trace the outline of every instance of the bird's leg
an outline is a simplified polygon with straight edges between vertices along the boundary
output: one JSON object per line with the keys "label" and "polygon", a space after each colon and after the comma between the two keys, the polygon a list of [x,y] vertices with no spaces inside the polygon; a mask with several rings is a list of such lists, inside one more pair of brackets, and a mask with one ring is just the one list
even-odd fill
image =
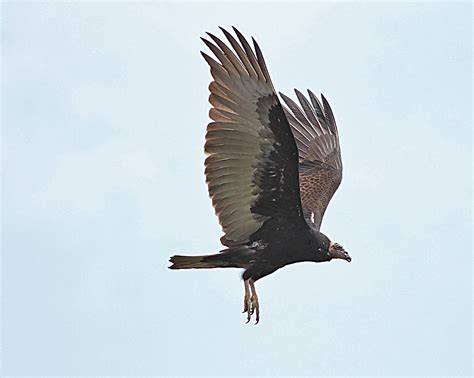
{"label": "bird's leg", "polygon": [[250,295],[249,282],[248,278],[247,280],[244,280],[244,287],[245,291],[244,298],[244,308],[243,313],[248,313],[248,318],[247,323],[250,319],[250,312],[251,304]]}
{"label": "bird's leg", "polygon": [[250,319],[250,315],[253,314],[255,310],[256,316],[256,323],[254,324],[258,324],[259,320],[259,305],[258,298],[254,284],[254,280],[250,277],[249,281],[251,292],[251,299],[250,297],[251,305],[251,309],[250,314],[249,316],[248,314],[248,319]]}
{"label": "bird's leg", "polygon": [[244,287],[245,291],[244,300],[244,309],[243,313],[247,313],[247,324],[250,320],[255,311],[256,317],[256,325],[259,321],[259,305],[258,298],[254,284],[254,279],[250,278],[244,281]]}

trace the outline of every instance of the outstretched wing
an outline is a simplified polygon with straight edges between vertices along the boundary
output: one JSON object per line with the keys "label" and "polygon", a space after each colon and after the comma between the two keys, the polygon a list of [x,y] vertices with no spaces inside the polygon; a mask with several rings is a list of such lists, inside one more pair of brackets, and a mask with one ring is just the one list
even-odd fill
{"label": "outstretched wing", "polygon": [[284,94],[279,93],[288,107],[284,107],[285,113],[290,125],[297,144],[299,155],[299,173],[301,197],[305,220],[319,231],[326,208],[342,180],[342,164],[338,132],[334,116],[329,104],[323,95],[321,95],[322,103],[312,92],[308,90],[310,102],[299,90],[295,91],[301,107]]}
{"label": "outstretched wing", "polygon": [[253,39],[255,53],[240,32],[234,28],[239,42],[229,33],[221,28],[229,43],[230,47],[214,35],[208,33],[211,40],[202,39],[218,60],[201,53],[210,66],[213,79],[209,87],[211,93],[209,99],[213,107],[210,111],[210,117],[213,121],[207,127],[205,151],[209,156],[205,159],[205,174],[211,199],[220,223],[225,234],[221,240],[226,246],[245,242],[267,222],[270,218],[276,226],[289,222],[300,227],[306,227],[301,204],[298,176],[298,154],[296,144],[282,106],[275,92],[259,46]]}

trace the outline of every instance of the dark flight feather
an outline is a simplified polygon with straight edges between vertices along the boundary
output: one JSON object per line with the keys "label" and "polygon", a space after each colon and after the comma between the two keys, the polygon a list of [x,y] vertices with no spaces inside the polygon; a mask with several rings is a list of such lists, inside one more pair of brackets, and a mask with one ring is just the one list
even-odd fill
{"label": "dark flight feather", "polygon": [[[282,106],[273,88],[264,59],[258,44],[254,41],[255,53],[241,34],[236,31],[239,42],[228,33],[224,33],[234,51],[229,48],[219,38],[208,32],[211,41],[202,38],[214,55],[217,61],[203,53],[204,57],[211,67],[211,73],[214,79],[209,88],[211,93],[209,99],[214,108],[209,112],[213,121],[208,126],[206,137],[205,152],[209,155],[205,163],[205,172],[210,196],[225,235],[224,239],[230,244],[249,241],[268,219],[272,219],[283,227],[288,221],[305,228],[298,181],[298,154],[296,144]],[[225,166],[226,174],[221,173]]]}

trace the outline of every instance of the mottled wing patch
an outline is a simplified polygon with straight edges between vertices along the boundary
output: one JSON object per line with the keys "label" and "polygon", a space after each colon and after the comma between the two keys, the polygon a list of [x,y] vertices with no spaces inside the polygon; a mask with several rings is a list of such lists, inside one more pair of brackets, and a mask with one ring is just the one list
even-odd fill
{"label": "mottled wing patch", "polygon": [[309,224],[319,230],[326,209],[335,192],[339,186],[342,179],[342,164],[338,132],[334,116],[327,100],[322,95],[322,103],[312,92],[308,90],[309,100],[299,91],[295,90],[300,105],[281,93],[280,94],[287,106],[284,110],[297,144],[299,157],[299,174],[301,198],[305,218]]}

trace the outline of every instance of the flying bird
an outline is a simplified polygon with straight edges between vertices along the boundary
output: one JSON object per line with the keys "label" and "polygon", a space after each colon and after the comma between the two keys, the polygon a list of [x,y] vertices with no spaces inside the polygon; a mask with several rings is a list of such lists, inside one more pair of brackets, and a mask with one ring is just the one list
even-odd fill
{"label": "flying bird", "polygon": [[342,179],[342,165],[338,131],[333,113],[326,98],[321,94],[321,100],[309,90],[307,97],[295,89],[299,105],[284,94],[279,94],[287,106],[282,105],[274,88],[260,48],[252,37],[254,50],[243,35],[233,27],[236,37],[221,27],[227,43],[208,32],[209,39],[201,38],[216,58],[200,52],[209,65],[213,81],[209,84],[211,109],[209,115],[212,120],[208,125],[205,140],[205,175],[210,197],[224,234],[220,241],[226,247],[217,254],[198,256],[172,256],[170,269],[242,268],[244,285],[244,312],[249,322],[254,313],[257,324],[260,319],[260,307],[255,285],[256,281],[287,265],[303,261],[324,262],[339,258],[350,262],[351,258],[341,245],[332,241],[319,230],[327,207]]}

